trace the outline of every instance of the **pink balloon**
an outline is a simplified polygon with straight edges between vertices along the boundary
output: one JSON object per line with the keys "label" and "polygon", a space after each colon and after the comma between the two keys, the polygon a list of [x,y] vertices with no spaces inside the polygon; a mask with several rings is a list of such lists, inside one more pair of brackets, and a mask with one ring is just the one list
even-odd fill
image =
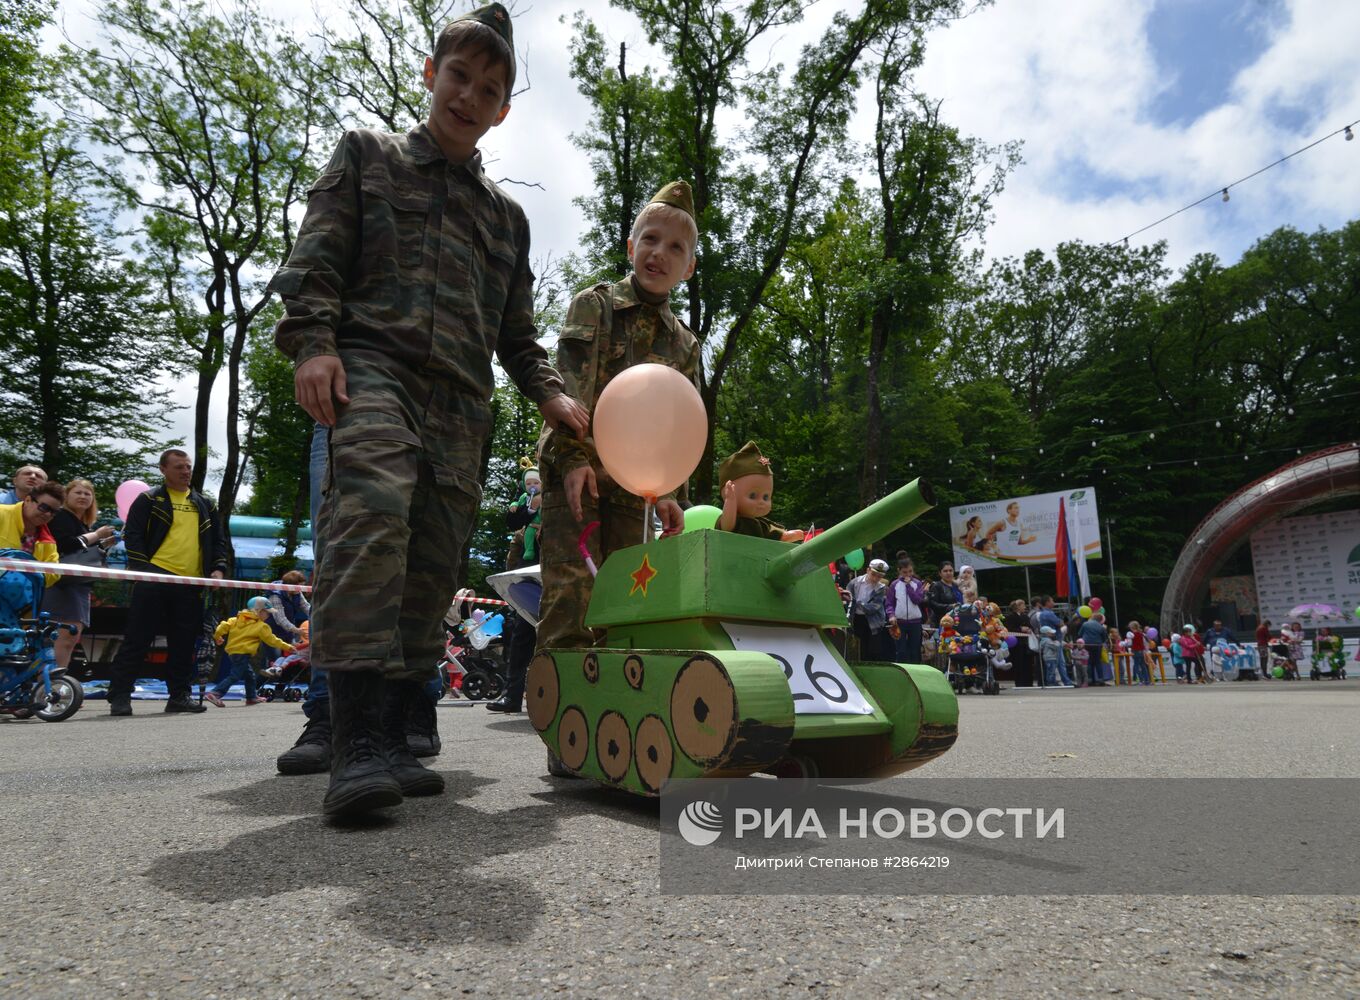
{"label": "pink balloon", "polygon": [[593,434],[596,450],[607,473],[623,488],[634,494],[652,500],[680,486],[688,479],[703,455],[708,426],[705,408],[697,390],[680,372],[663,365],[651,363],[632,366],[611,380],[599,397],[593,418]]}
{"label": "pink balloon", "polygon": [[147,484],[138,480],[128,480],[118,486],[115,492],[115,505],[120,519],[126,521],[132,504],[137,496],[150,491],[151,487]]}
{"label": "pink balloon", "polygon": [[1097,597],[1092,597],[1088,603],[1093,611],[1098,611],[1104,605],[1101,599]]}

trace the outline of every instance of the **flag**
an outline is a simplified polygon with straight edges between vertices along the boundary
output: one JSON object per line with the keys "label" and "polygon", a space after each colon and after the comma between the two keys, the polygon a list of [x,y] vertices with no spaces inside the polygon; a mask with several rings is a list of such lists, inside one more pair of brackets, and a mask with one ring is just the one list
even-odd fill
{"label": "flag", "polygon": [[1074,583],[1071,553],[1067,528],[1064,498],[1060,496],[1059,503],[1055,548],[1055,570],[1056,576],[1055,591],[1058,596],[1066,597],[1071,595]]}
{"label": "flag", "polygon": [[1091,594],[1085,551],[1084,537],[1080,520],[1080,511],[1074,503],[1073,512],[1073,530],[1071,536],[1072,548],[1075,564],[1075,573],[1074,582],[1077,586],[1078,596],[1084,599]]}

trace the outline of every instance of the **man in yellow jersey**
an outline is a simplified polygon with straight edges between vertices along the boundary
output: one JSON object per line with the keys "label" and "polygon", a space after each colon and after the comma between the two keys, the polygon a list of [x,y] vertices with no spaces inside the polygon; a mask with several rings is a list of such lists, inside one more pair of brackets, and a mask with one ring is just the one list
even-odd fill
{"label": "man in yellow jersey", "polygon": [[[129,510],[124,531],[129,569],[161,573],[173,576],[223,578],[226,567],[226,543],[217,514],[211,503],[191,488],[192,464],[187,452],[172,448],[162,454],[159,465],[165,484],[135,498]],[[147,651],[156,635],[166,635],[168,645],[167,682],[169,693],[165,713],[204,712],[206,707],[190,700],[195,641],[203,626],[202,588],[181,583],[134,583],[123,643],[112,665],[109,693],[110,715],[132,716],[131,695],[137,674],[143,667]]]}

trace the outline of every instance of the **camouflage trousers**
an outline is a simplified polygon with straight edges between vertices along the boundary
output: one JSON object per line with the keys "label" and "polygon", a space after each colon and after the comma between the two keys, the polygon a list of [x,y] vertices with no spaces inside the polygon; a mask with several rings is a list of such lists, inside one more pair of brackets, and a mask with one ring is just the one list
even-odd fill
{"label": "camouflage trousers", "polygon": [[587,492],[582,498],[583,521],[577,523],[568,506],[561,479],[551,467],[543,468],[544,487],[543,514],[538,541],[541,560],[542,595],[538,631],[538,647],[545,649],[592,646],[604,633],[587,628],[584,621],[595,582],[577,547],[581,535],[587,525],[598,520],[601,526],[591,535],[588,546],[597,568],[611,552],[642,543],[643,525],[643,500],[607,481],[598,469],[600,499],[594,500]]}
{"label": "camouflage trousers", "polygon": [[462,553],[476,518],[482,493],[475,474],[491,423],[487,405],[421,373],[399,372],[360,352],[342,354],[351,403],[344,407],[330,436],[330,454],[317,531],[325,540],[315,574],[313,600],[313,663],[331,671],[378,670],[392,678],[426,679],[444,649],[441,621],[456,591]]}

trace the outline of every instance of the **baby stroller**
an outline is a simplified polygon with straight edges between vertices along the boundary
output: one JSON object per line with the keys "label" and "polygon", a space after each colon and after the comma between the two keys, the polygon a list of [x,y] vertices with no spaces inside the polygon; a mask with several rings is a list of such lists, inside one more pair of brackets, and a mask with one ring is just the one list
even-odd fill
{"label": "baby stroller", "polygon": [[[45,588],[44,576],[39,572],[0,571],[0,712],[21,719],[36,715],[41,721],[60,722],[74,715],[84,702],[84,689],[78,680],[66,676],[66,670],[57,666],[53,650],[58,630],[66,629],[74,634],[74,627],[49,621],[45,613],[39,613]],[[0,550],[1,557],[31,560],[31,555],[20,550]],[[25,612],[33,614],[32,620],[22,617]]]}
{"label": "baby stroller", "polygon": [[1325,678],[1342,681],[1346,678],[1344,646],[1341,636],[1333,636],[1319,637],[1314,640],[1310,673],[1310,679],[1315,681]]}
{"label": "baby stroller", "polygon": [[454,698],[461,697],[473,701],[493,701],[503,695],[507,681],[505,665],[492,649],[491,638],[474,626],[465,633],[462,626],[451,627],[445,622],[446,638],[444,656],[439,665],[442,686],[446,694]]}
{"label": "baby stroller", "polygon": [[1273,641],[1268,648],[1268,663],[1266,672],[1268,676],[1287,680],[1298,679],[1297,669],[1288,643],[1284,641]]}
{"label": "baby stroller", "polygon": [[948,669],[947,678],[957,694],[976,689],[985,695],[995,695],[1000,693],[1000,684],[996,679],[994,669],[996,652],[986,638],[980,635],[973,637],[955,637],[962,640],[948,656]]}

